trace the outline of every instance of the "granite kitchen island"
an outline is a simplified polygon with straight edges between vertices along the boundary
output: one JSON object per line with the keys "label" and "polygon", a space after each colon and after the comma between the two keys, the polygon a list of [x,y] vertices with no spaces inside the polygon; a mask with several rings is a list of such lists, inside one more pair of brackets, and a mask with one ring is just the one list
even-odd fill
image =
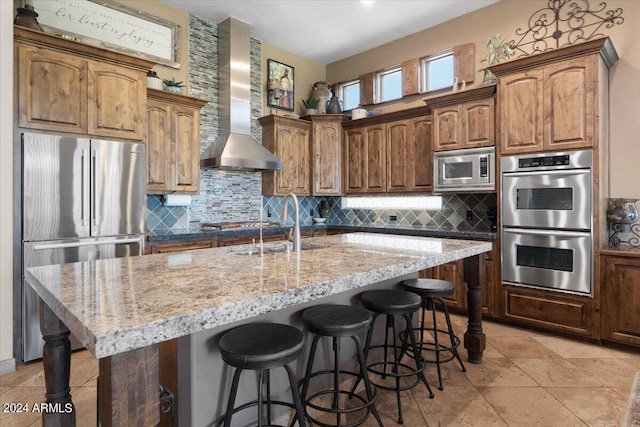
{"label": "granite kitchen island", "polygon": [[[361,291],[373,286],[388,286],[406,277],[416,277],[418,271],[460,259],[465,259],[465,279],[468,289],[469,326],[464,339],[470,362],[480,363],[485,343],[481,325],[481,284],[484,271],[482,254],[493,249],[490,242],[362,233],[347,234],[306,239],[309,248],[297,254],[266,246],[263,258],[246,246],[230,247],[30,268],[25,278],[43,300],[45,348],[44,359],[47,382],[47,402],[66,403],[70,401],[68,385],[69,367],[69,331],[77,337],[100,362],[100,417],[102,425],[156,425],[159,417],[158,380],[158,344],[175,338],[196,337],[262,316],[295,311],[314,301]],[[74,425],[75,415],[62,412],[44,414],[45,425]],[[216,413],[218,400],[208,399],[209,410]],[[216,345],[208,334],[205,339],[195,339],[201,344]],[[206,410],[194,402],[191,410],[200,412]],[[194,354],[189,359],[196,365],[201,354]],[[201,425],[197,416],[192,425]]]}

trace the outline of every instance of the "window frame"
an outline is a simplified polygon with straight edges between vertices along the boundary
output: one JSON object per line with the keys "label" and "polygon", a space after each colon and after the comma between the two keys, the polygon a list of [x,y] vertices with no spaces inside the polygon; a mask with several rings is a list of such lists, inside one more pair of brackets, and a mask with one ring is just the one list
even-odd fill
{"label": "window frame", "polygon": [[[453,48],[450,48],[419,58],[419,91],[421,94],[434,93],[452,88],[455,81],[455,57]],[[428,64],[434,61],[442,59],[448,57],[452,57],[451,80],[451,85],[434,89],[430,89],[427,87],[428,81]]]}
{"label": "window frame", "polygon": [[[337,84],[337,95],[342,103],[343,107],[343,112],[348,112],[355,108],[359,108],[360,104],[360,85],[361,83],[359,78],[355,78]],[[351,108],[347,108],[345,100],[345,88],[350,87],[348,86],[358,85],[358,94],[359,94],[356,106]]]}
{"label": "window frame", "polygon": [[[374,80],[374,104],[378,104],[400,100],[403,98],[402,91],[402,65],[394,65],[396,66],[389,67],[375,73]],[[383,99],[382,97],[384,89],[383,81],[384,77],[395,73],[399,73],[400,78],[400,82],[399,95],[397,98],[387,99]]]}

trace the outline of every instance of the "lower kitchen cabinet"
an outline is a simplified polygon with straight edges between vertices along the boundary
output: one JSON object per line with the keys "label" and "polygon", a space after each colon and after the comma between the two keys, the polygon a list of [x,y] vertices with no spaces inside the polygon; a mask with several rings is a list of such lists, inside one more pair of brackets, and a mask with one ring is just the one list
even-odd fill
{"label": "lower kitchen cabinet", "polygon": [[502,285],[501,293],[502,301],[502,318],[516,323],[544,328],[550,331],[556,331],[589,337],[594,337],[594,302],[592,298],[545,290],[532,289],[525,287]]}
{"label": "lower kitchen cabinet", "polygon": [[601,261],[602,269],[601,290],[601,328],[602,339],[640,346],[640,257],[602,256]]}

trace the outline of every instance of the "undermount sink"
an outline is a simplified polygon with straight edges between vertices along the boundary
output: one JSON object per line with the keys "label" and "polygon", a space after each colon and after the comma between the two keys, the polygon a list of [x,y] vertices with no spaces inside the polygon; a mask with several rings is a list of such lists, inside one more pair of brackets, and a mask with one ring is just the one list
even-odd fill
{"label": "undermount sink", "polygon": [[[292,246],[291,242],[286,241],[284,242],[273,242],[264,244],[263,252],[264,254],[275,253],[282,253],[288,251],[286,250],[292,251],[291,246]],[[251,247],[249,248],[244,248],[236,250],[232,250],[231,253],[237,255],[259,255],[260,251],[259,247]],[[301,250],[307,250],[320,249],[326,247],[326,245],[318,243],[308,242],[302,241],[300,247]]]}

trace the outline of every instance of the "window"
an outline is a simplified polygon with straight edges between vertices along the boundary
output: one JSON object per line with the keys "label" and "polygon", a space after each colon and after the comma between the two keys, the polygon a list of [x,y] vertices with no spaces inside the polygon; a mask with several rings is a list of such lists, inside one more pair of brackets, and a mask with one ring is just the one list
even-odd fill
{"label": "window", "polygon": [[338,85],[338,96],[342,103],[342,107],[343,111],[348,111],[358,107],[360,103],[360,81],[356,79],[356,80],[349,81]]}
{"label": "window", "polygon": [[381,72],[376,75],[376,82],[377,92],[376,102],[380,103],[402,98],[402,72],[399,66]]}
{"label": "window", "polygon": [[440,54],[427,57],[422,59],[420,64],[421,72],[421,80],[423,92],[433,91],[453,86],[454,80],[454,68],[453,51],[448,51]]}

